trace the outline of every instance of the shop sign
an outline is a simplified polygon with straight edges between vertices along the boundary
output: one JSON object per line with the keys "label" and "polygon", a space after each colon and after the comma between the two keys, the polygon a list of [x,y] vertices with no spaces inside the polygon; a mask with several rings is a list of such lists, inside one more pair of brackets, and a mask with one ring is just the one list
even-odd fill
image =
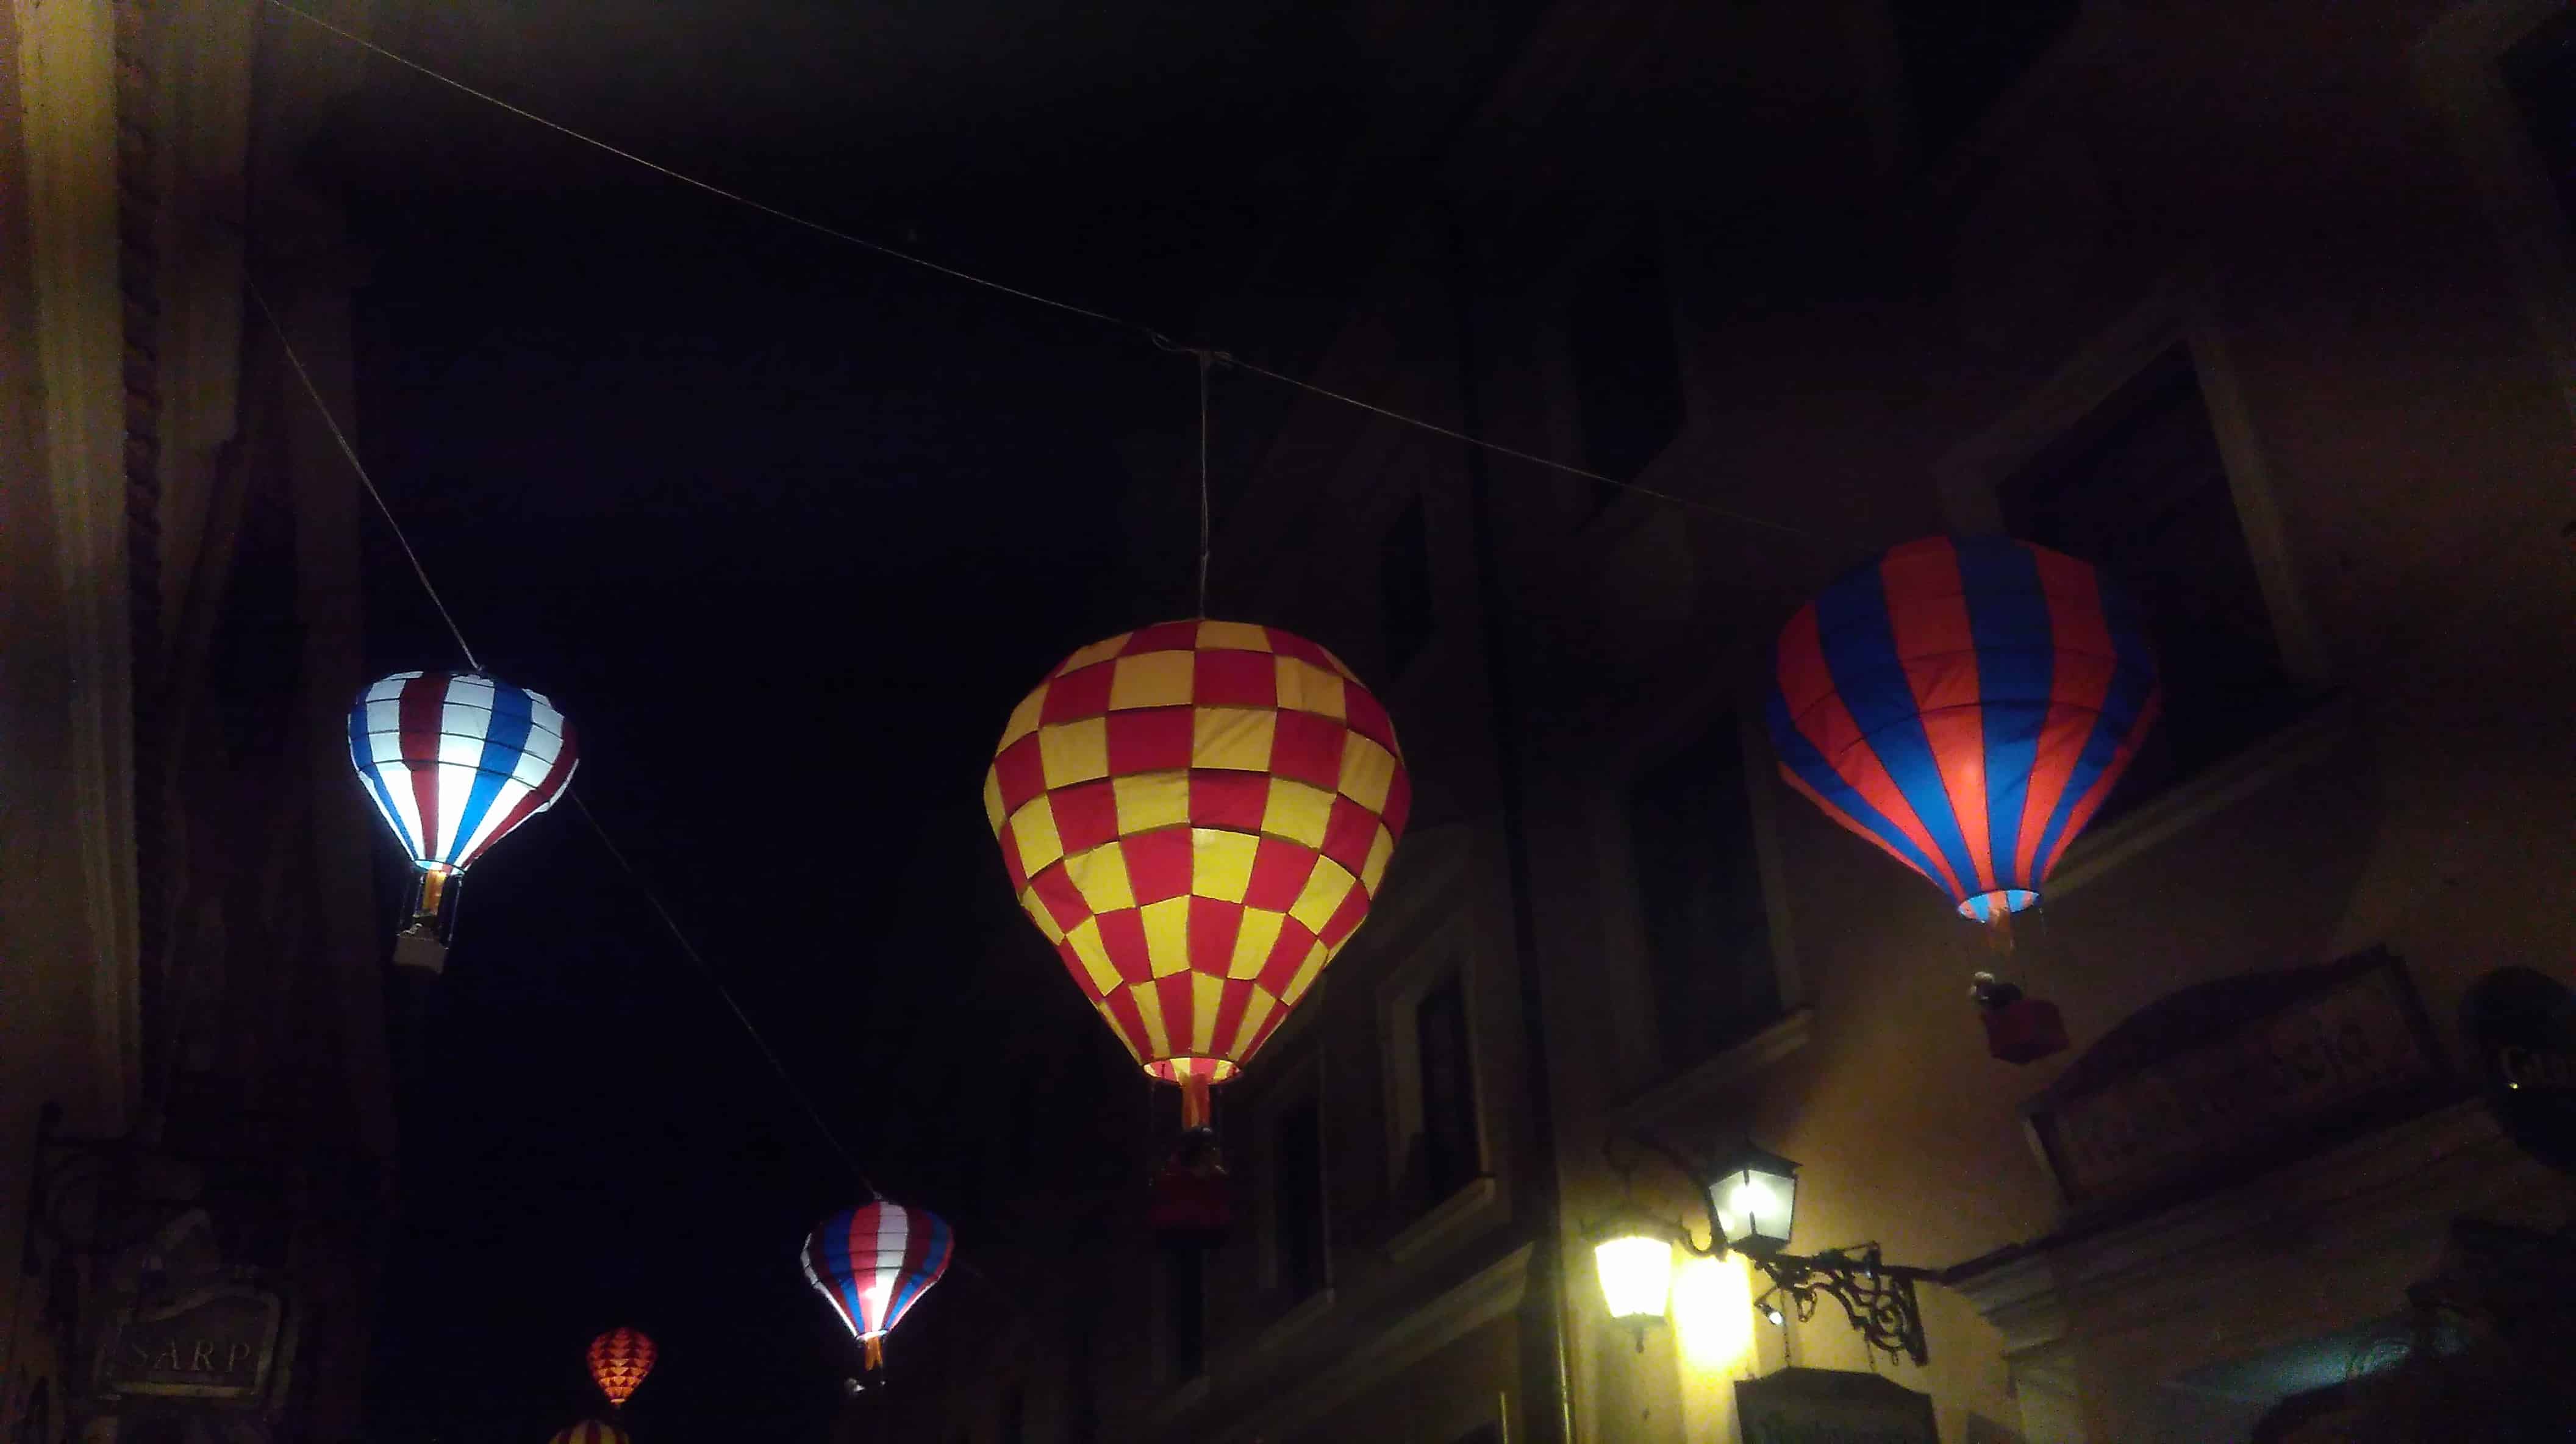
{"label": "shop sign", "polygon": [[195,1289],[168,1301],[134,1306],[115,1322],[101,1348],[97,1373],[101,1393],[254,1400],[266,1386],[282,1318],[282,1302],[276,1294],[240,1285]]}
{"label": "shop sign", "polygon": [[2069,1203],[2085,1204],[2172,1187],[2314,1149],[2457,1093],[2403,965],[2394,955],[2375,951],[2322,967],[2247,974],[2185,989],[2142,1010],[2103,1038],[2025,1110],[2037,1142]]}
{"label": "shop sign", "polygon": [[2504,967],[2487,974],[2471,987],[2463,1003],[2464,1032],[2474,1053],[2472,1064],[2490,1109],[2501,1127],[2532,1155],[2563,1170],[2576,1171],[2576,997],[2565,984],[2527,967]]}
{"label": "shop sign", "polygon": [[1744,1444],[1939,1444],[1931,1398],[1873,1373],[1792,1367],[1735,1385],[1738,1419]]}

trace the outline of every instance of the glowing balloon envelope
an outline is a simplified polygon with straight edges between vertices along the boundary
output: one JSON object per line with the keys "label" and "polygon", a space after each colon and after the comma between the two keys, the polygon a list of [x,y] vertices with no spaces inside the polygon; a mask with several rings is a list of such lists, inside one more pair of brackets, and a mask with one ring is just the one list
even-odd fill
{"label": "glowing balloon envelope", "polygon": [[1901,545],[1832,584],[1793,617],[1779,638],[1767,719],[1784,778],[1835,821],[1871,840],[1947,892],[1962,915],[1997,926],[2038,901],[2045,878],[2127,769],[2161,704],[2156,666],[2136,604],[2085,563],[2046,548],[2001,537],[1958,540],[1936,536]]}
{"label": "glowing balloon envelope", "polygon": [[1183,1087],[1185,1124],[1206,1122],[1208,1085],[1224,1082],[1248,1062],[1365,918],[1408,818],[1411,786],[1388,712],[1347,667],[1322,647],[1276,628],[1201,619],[1154,625],[1077,650],[1013,710],[984,783],[984,803],[1015,895],[1099,1013],[1151,1076]]}
{"label": "glowing balloon envelope", "polygon": [[657,1357],[657,1350],[651,1339],[639,1330],[621,1326],[603,1333],[592,1341],[587,1350],[587,1360],[594,1380],[612,1407],[621,1407],[651,1372]]}
{"label": "glowing balloon envelope", "polygon": [[452,917],[453,881],[518,824],[559,801],[578,763],[572,726],[546,697],[484,675],[407,672],[386,677],[364,690],[348,719],[352,762],[390,829],[406,849],[420,875],[412,917],[397,945],[397,961],[434,970],[443,963],[442,917]]}
{"label": "glowing balloon envelope", "polygon": [[882,1364],[881,1342],[928,1289],[939,1281],[954,1254],[953,1236],[946,1222],[925,1211],[878,1200],[831,1216],[819,1223],[805,1243],[802,1259],[806,1276],[862,1345],[867,1369],[876,1369]]}
{"label": "glowing balloon envelope", "polygon": [[550,1444],[630,1444],[629,1436],[615,1425],[597,1420],[587,1420],[565,1428],[552,1437]]}

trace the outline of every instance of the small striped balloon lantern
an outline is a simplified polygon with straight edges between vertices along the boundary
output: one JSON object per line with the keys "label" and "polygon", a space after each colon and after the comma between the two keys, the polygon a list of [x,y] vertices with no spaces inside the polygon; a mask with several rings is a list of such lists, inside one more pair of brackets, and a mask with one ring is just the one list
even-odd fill
{"label": "small striped balloon lantern", "polygon": [[594,1381],[612,1407],[620,1409],[653,1369],[658,1353],[653,1341],[639,1330],[622,1326],[605,1331],[590,1343],[586,1357]]}
{"label": "small striped balloon lantern", "polygon": [[1868,838],[1947,893],[1958,911],[2008,938],[2010,915],[2038,903],[2050,872],[2126,771],[2161,706],[2157,668],[2136,603],[2086,563],[2040,546],[1997,536],[1963,540],[1935,536],[1901,545],[1830,585],[1791,619],[1778,640],[1767,719],[1784,778],[1837,823]]}
{"label": "small striped balloon lantern", "polygon": [[629,1436],[620,1428],[608,1422],[596,1420],[586,1420],[567,1427],[553,1436],[548,1444],[630,1444]]}
{"label": "small striped balloon lantern", "polygon": [[882,1366],[882,1340],[943,1275],[954,1254],[954,1240],[947,1223],[926,1211],[879,1200],[837,1213],[818,1223],[804,1244],[802,1261],[806,1277],[862,1346],[865,1367],[872,1371]]}
{"label": "small striped balloon lantern", "polygon": [[1208,1122],[1208,1090],[1247,1064],[1365,919],[1408,818],[1411,787],[1390,716],[1350,669],[1323,647],[1274,627],[1200,619],[1154,625],[1079,649],[1012,711],[984,783],[984,805],[1018,903],[1058,953],[1088,1000],[1151,1077],[1181,1086],[1185,1127]]}
{"label": "small striped balloon lantern", "polygon": [[348,733],[353,764],[389,828],[405,848],[418,874],[410,921],[397,941],[396,961],[436,971],[442,966],[460,876],[504,835],[560,799],[578,763],[572,726],[545,696],[483,675],[407,672],[386,677],[364,690],[349,716]]}

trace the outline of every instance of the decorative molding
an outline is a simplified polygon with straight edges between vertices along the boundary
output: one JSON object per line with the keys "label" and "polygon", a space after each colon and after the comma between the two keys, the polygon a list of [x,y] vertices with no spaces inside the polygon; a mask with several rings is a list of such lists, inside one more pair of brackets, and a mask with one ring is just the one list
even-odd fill
{"label": "decorative molding", "polygon": [[1246,1357],[1256,1359],[1278,1354],[1316,1323],[1333,1312],[1338,1298],[1337,1290],[1328,1283],[1291,1308],[1260,1331],[1245,1349]]}
{"label": "decorative molding", "polygon": [[1614,1129],[1629,1129],[1662,1121],[1690,1104],[1700,1102],[1796,1053],[1807,1045],[1813,1032],[1814,1009],[1800,1006],[1759,1032],[1695,1066],[1655,1084],[1608,1109],[1607,1120]]}
{"label": "decorative molding", "polygon": [[2230,759],[2156,796],[2103,827],[2078,838],[2048,882],[2046,896],[2054,902],[2249,797],[2322,762],[2351,737],[2356,725],[2351,705],[2337,698]]}
{"label": "decorative molding", "polygon": [[1255,1421],[1241,1424],[1218,1437],[1222,1444],[1252,1444],[1260,1438],[1291,1436],[1365,1390],[1520,1306],[1525,1295],[1533,1244],[1525,1244],[1372,1336],[1356,1337],[1336,1354],[1336,1362],[1304,1381],[1299,1388],[1274,1395]]}
{"label": "decorative molding", "polygon": [[1489,1173],[1474,1179],[1404,1228],[1384,1248],[1391,1262],[1402,1264],[1437,1254],[1511,1218],[1511,1199],[1496,1177]]}

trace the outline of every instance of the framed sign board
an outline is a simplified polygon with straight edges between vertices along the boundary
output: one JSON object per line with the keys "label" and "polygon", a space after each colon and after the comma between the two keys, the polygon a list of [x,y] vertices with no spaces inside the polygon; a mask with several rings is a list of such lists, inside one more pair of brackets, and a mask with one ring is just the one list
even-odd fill
{"label": "framed sign board", "polygon": [[1931,1398],[1872,1373],[1791,1367],[1735,1385],[1738,1419],[1744,1444],[1939,1444]]}
{"label": "framed sign board", "polygon": [[2081,1206],[2166,1192],[2318,1148],[2461,1095],[2402,962],[2382,950],[2319,967],[2246,974],[2194,986],[2151,1004],[2106,1035],[2024,1110],[2035,1141],[2069,1205]]}
{"label": "framed sign board", "polygon": [[128,1309],[114,1322],[100,1348],[96,1374],[100,1393],[253,1402],[266,1385],[276,1350],[283,1311],[279,1295],[250,1287],[226,1286],[193,1290],[165,1303]]}

